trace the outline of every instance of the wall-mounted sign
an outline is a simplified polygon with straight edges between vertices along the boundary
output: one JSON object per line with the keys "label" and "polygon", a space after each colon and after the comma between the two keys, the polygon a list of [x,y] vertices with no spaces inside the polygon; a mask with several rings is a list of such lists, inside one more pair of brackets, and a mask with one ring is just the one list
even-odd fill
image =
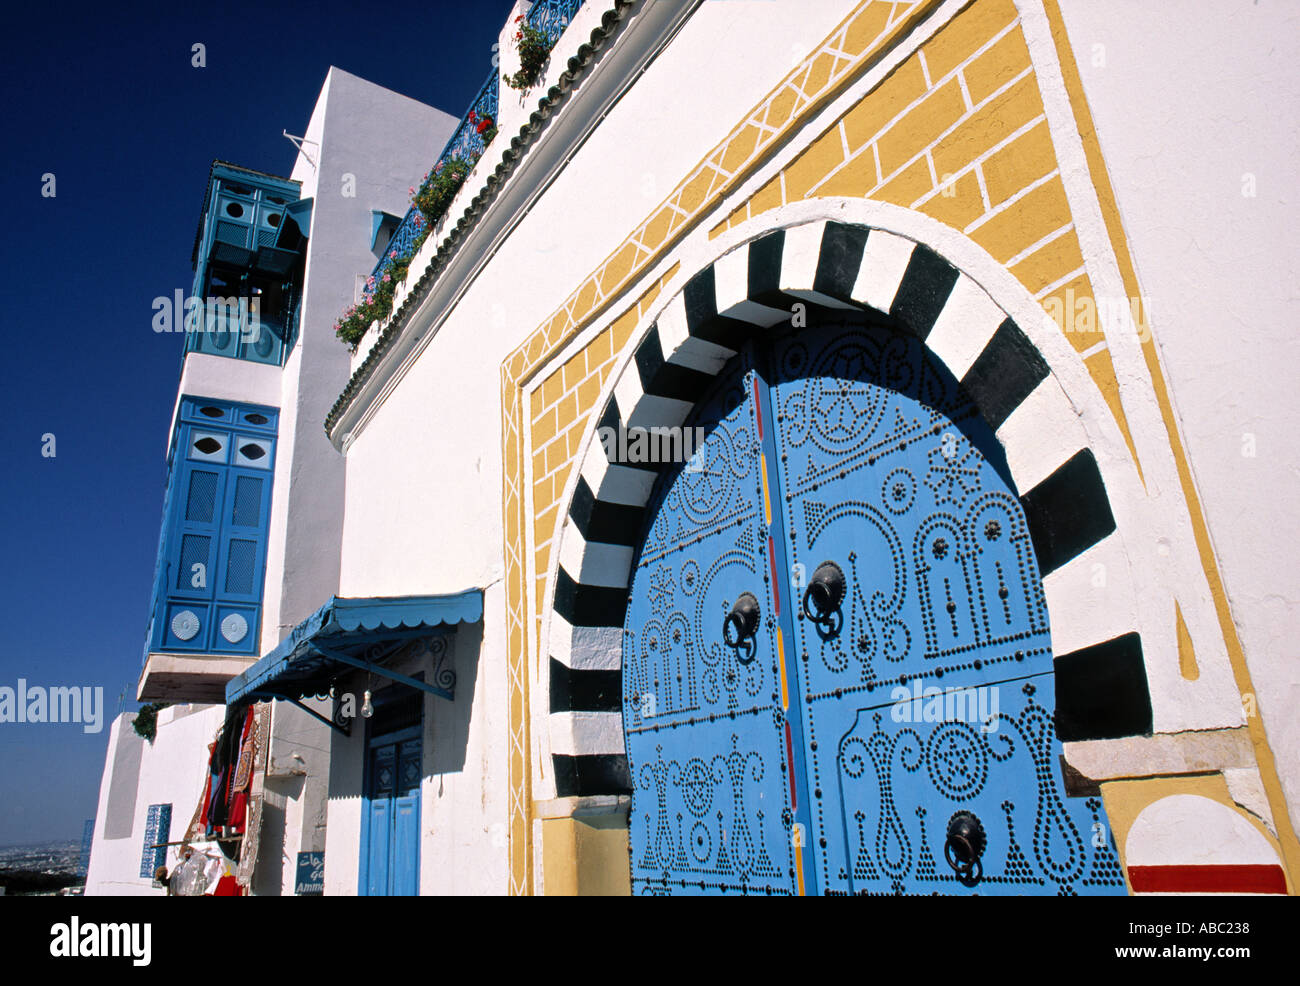
{"label": "wall-mounted sign", "polygon": [[324,859],[324,851],[298,852],[297,857],[297,868],[295,886],[295,895],[310,896],[323,895]]}

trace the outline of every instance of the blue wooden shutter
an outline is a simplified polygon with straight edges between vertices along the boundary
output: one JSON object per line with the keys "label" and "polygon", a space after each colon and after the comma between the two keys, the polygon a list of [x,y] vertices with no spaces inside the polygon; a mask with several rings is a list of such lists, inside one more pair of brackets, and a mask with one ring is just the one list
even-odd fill
{"label": "blue wooden shutter", "polygon": [[205,653],[257,654],[272,486],[276,422],[275,410],[186,397],[182,404],[172,462],[161,564],[157,576],[156,602],[151,648]]}

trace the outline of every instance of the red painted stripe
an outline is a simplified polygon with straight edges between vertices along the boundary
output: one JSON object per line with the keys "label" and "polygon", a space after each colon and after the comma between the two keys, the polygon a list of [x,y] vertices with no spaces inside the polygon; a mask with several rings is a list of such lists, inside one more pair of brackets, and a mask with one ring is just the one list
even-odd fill
{"label": "red painted stripe", "polygon": [[768,545],[768,552],[771,574],[771,580],[774,602],[775,616],[779,617],[781,610],[779,585],[775,563],[775,551],[773,538],[769,534]]}
{"label": "red painted stripe", "polygon": [[1287,894],[1285,874],[1280,866],[1265,864],[1243,865],[1200,865],[1128,866],[1128,874],[1134,892],[1195,893],[1238,893]]}
{"label": "red painted stripe", "polygon": [[762,411],[762,407],[760,399],[757,377],[754,377],[752,384],[754,395],[754,405],[757,424],[758,437],[761,442],[764,437],[764,429]]}
{"label": "red painted stripe", "polygon": [[784,723],[785,738],[787,753],[787,760],[791,799],[791,806],[792,810],[797,809],[797,803],[796,782],[794,766],[792,741],[791,732],[788,719]]}

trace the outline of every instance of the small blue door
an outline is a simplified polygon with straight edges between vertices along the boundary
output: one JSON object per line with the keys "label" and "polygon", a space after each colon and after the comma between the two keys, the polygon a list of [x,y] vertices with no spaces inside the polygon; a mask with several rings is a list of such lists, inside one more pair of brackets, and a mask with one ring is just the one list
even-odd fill
{"label": "small blue door", "polygon": [[362,845],[359,890],[363,896],[412,896],[419,894],[419,804],[422,769],[422,746],[419,726],[373,738],[368,742],[361,839]]}

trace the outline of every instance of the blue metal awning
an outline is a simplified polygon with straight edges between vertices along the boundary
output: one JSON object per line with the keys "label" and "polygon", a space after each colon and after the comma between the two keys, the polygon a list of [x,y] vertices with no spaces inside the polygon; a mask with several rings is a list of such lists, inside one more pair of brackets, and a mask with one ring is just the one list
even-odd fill
{"label": "blue metal awning", "polygon": [[450,690],[394,672],[382,667],[384,644],[391,644],[393,651],[409,640],[425,637],[440,626],[480,622],[483,614],[483,597],[480,588],[450,595],[360,598],[333,598],[298,626],[273,650],[245,672],[227,682],[226,704],[257,700],[284,699],[298,704],[301,698],[327,693],[331,678],[358,668],[449,699],[455,697]]}

